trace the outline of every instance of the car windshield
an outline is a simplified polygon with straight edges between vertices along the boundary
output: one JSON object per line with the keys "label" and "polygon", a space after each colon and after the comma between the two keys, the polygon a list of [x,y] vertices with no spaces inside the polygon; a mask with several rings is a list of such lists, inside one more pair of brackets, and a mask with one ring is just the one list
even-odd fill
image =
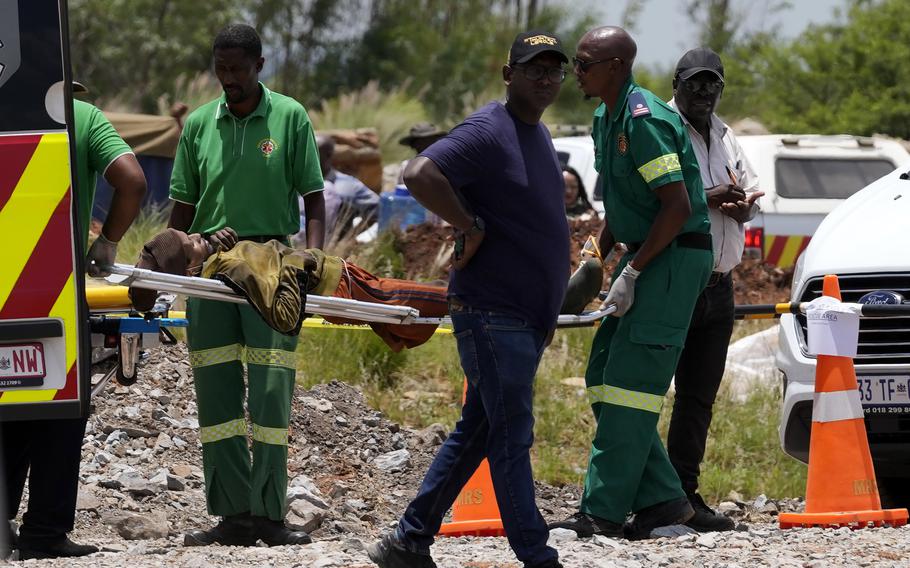
{"label": "car windshield", "polygon": [[777,195],[784,198],[811,199],[846,199],[859,190],[877,179],[893,171],[895,167],[893,163],[883,158],[851,159],[792,158],[787,157],[777,159],[775,180]]}

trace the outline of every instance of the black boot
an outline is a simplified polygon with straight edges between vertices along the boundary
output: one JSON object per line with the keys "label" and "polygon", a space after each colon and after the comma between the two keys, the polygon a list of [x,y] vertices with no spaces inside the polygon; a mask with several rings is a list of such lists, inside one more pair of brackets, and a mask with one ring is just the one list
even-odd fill
{"label": "black boot", "polygon": [[578,512],[568,519],[561,521],[548,524],[548,529],[562,528],[571,530],[576,532],[579,538],[586,538],[591,537],[596,534],[612,538],[623,538],[624,536],[622,524],[614,522],[582,512]]}
{"label": "black boot", "polygon": [[725,515],[719,514],[709,507],[698,492],[688,495],[688,499],[695,512],[694,516],[686,523],[687,526],[699,532],[729,531],[734,529],[735,525],[734,521]]}
{"label": "black boot", "polygon": [[290,527],[283,521],[277,521],[264,517],[254,516],[254,522],[255,532],[259,539],[269,546],[298,545],[310,544],[313,541],[305,531]]}
{"label": "black boot", "polygon": [[693,517],[694,511],[687,498],[680,498],[659,503],[645,508],[636,512],[631,522],[627,522],[624,527],[625,536],[630,540],[638,540],[650,538],[651,531],[656,528],[666,526],[684,524]]}
{"label": "black boot", "polygon": [[428,553],[420,553],[409,550],[399,542],[394,533],[390,533],[383,536],[380,541],[367,546],[366,550],[369,558],[381,568],[438,568]]}
{"label": "black boot", "polygon": [[184,546],[207,546],[215,543],[227,546],[254,546],[257,540],[252,518],[248,512],[243,514],[225,516],[217,525],[207,530],[197,529],[186,532],[184,540]]}
{"label": "black boot", "polygon": [[19,556],[19,560],[36,559],[46,559],[62,557],[78,557],[85,556],[98,552],[99,549],[95,546],[78,544],[70,540],[65,535],[62,539],[49,541],[22,541],[18,543]]}

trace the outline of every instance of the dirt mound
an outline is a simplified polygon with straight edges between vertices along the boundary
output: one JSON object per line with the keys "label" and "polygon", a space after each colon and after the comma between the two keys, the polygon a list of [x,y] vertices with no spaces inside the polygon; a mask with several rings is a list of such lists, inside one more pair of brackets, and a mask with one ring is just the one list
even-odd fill
{"label": "dirt mound", "polygon": [[784,269],[766,264],[756,259],[744,259],[734,270],[734,285],[735,301],[736,305],[747,304],[770,304],[789,301],[793,272],[793,268]]}
{"label": "dirt mound", "polygon": [[[448,279],[448,265],[447,258],[451,250],[449,238],[452,231],[450,227],[426,223],[409,227],[399,238],[398,247],[402,252],[404,260],[403,266],[405,274],[430,279]],[[734,270],[734,288],[736,304],[762,304],[788,301],[793,269],[781,269],[754,259],[745,259]],[[603,224],[598,217],[573,219],[569,221],[571,271],[576,268],[580,259],[579,253],[590,235],[597,236]],[[609,276],[612,266],[608,266],[605,275],[604,289],[609,289]]]}

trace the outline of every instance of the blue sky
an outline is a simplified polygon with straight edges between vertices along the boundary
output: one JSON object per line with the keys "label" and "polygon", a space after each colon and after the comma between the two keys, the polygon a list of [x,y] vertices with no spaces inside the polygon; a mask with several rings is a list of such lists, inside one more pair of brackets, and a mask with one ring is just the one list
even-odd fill
{"label": "blue sky", "polygon": [[[660,65],[666,67],[672,66],[684,52],[695,46],[696,38],[690,21],[679,0],[645,0],[645,8],[638,20],[637,29],[632,32],[638,46],[638,62],[649,66]],[[773,14],[769,13],[769,5],[777,3],[771,0],[734,0],[736,9],[747,11],[747,28],[759,30],[778,29],[783,37],[791,38],[796,36],[812,23],[828,23],[835,20],[835,8],[845,6],[845,0],[791,0],[792,8]],[[587,10],[603,25],[616,25],[620,23],[626,4],[626,0],[555,0],[558,3],[571,6],[576,11]]]}

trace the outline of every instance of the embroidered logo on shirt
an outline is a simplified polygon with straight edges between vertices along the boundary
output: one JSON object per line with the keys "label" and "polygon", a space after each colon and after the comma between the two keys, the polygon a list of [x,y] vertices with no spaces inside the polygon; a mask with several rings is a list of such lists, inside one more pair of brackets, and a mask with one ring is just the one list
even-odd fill
{"label": "embroidered logo on shirt", "polygon": [[620,155],[625,155],[628,150],[628,139],[624,133],[620,133],[617,138],[617,150]]}
{"label": "embroidered logo on shirt", "polygon": [[261,141],[257,144],[258,149],[260,150],[265,158],[269,158],[272,154],[274,152],[279,148],[279,144],[274,139],[270,138],[266,138]]}

